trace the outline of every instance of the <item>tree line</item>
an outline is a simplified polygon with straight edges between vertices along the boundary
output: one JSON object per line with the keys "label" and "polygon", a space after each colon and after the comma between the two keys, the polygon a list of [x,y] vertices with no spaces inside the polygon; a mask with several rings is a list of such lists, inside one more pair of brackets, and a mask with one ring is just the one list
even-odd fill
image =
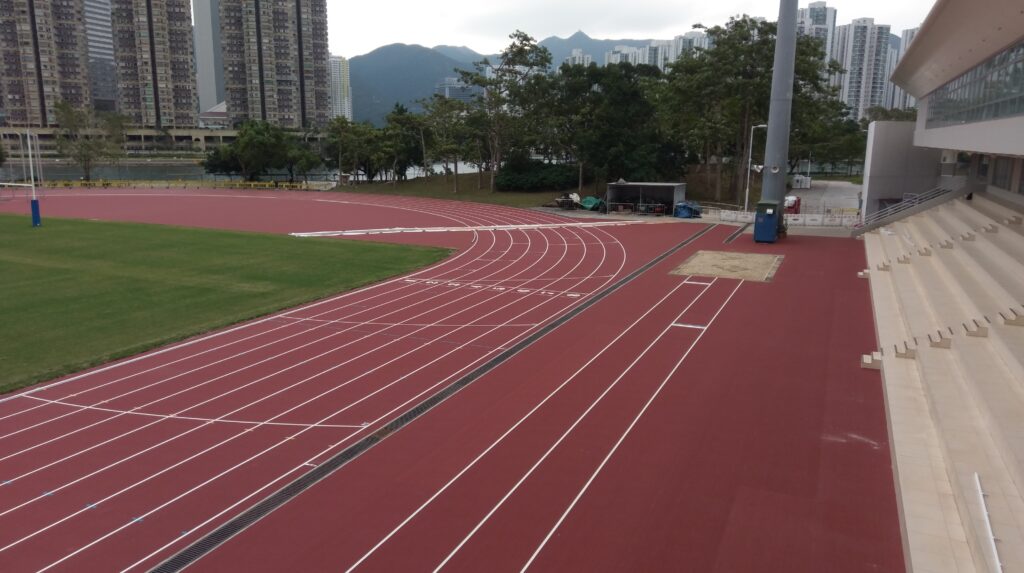
{"label": "tree line", "polygon": [[[688,52],[663,72],[654,66],[625,64],[551,67],[551,54],[528,35],[518,30],[494,63],[485,58],[468,71],[459,71],[463,83],[477,88],[480,95],[470,103],[438,96],[420,102],[423,111],[415,113],[397,104],[382,127],[336,118],[312,142],[304,143],[294,136],[287,145],[260,145],[276,160],[259,164],[283,166],[282,149],[297,145],[322,159],[323,165],[369,181],[401,181],[409,168],[440,165],[443,172],[456,175],[460,164],[477,166],[481,189],[529,188],[546,182],[556,187],[581,189],[590,180],[677,180],[687,176],[719,201],[737,196],[744,179],[751,127],[767,121],[777,25],[744,16],[706,30],[712,47]],[[813,158],[818,164],[859,163],[863,158],[865,138],[860,124],[852,120],[828,78],[841,71],[835,62],[826,62],[820,40],[802,35],[798,40],[790,157],[793,170],[799,160]],[[223,154],[248,153],[250,133],[267,134],[271,128],[260,124],[247,124],[236,143],[212,152],[207,167],[216,170]],[[237,172],[248,177],[257,173],[239,164]],[[453,177],[452,190],[458,192],[459,177]],[[755,160],[762,146],[755,142]]]}
{"label": "tree line", "polygon": [[[338,170],[364,181],[401,181],[412,167],[457,176],[460,163],[476,166],[480,189],[582,189],[590,181],[686,180],[704,196],[722,201],[739,196],[746,173],[751,128],[767,121],[777,24],[742,16],[720,26],[705,29],[712,47],[687,51],[664,72],[652,65],[563,66],[553,71],[550,52],[521,30],[510,35],[510,43],[493,62],[484,59],[459,75],[480,94],[470,102],[435,96],[421,102],[418,113],[396,104],[382,127],[335,118],[323,129],[292,133],[262,121],[242,123],[235,141],[211,150],[203,162],[207,172],[250,179],[285,172],[291,182],[323,169]],[[798,38],[790,155],[792,171],[801,160],[812,159],[819,165],[858,164],[864,159],[866,125],[852,120],[828,78],[841,71],[836,62],[827,62],[820,40],[803,35]],[[62,104],[59,110],[58,151],[81,165],[87,180],[95,163],[116,161],[124,152],[124,117],[76,111]],[[869,115],[881,119],[913,119],[913,112],[872,110]],[[755,131],[754,160],[758,163],[765,131]],[[453,192],[458,192],[459,177],[450,177]]]}

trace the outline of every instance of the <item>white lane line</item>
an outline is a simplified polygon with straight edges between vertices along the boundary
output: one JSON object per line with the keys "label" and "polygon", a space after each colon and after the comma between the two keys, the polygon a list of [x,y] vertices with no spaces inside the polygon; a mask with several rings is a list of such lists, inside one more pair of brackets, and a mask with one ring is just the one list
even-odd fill
{"label": "white lane line", "polygon": [[463,226],[445,227],[402,227],[371,229],[356,229],[348,230],[289,233],[295,237],[336,237],[412,233],[435,232],[499,231],[504,230],[532,230],[566,228],[603,227],[612,226],[616,227],[637,224],[644,224],[644,221],[601,221],[597,222],[569,222],[499,225],[488,225],[472,227]]}
{"label": "white lane line", "polygon": [[204,418],[185,416],[174,414],[166,414],[139,412],[137,407],[130,410],[121,410],[70,403],[58,400],[49,400],[35,396],[31,396],[27,398],[52,404],[111,413],[175,420],[202,422],[210,422],[247,425],[260,425],[294,427],[341,428],[362,428],[362,425],[321,425],[297,423],[269,422],[226,419]]}
{"label": "white lane line", "polygon": [[467,472],[502,442],[521,425],[556,395],[574,380],[593,363],[657,308],[683,286],[679,284],[674,287],[639,317],[599,351],[594,353],[591,358],[538,403],[446,483],[436,492],[385,536],[359,559],[345,570],[350,573],[361,564],[446,491]]}
{"label": "white lane line", "polygon": [[[387,411],[371,422],[367,423],[367,427],[372,427],[407,407],[466,372],[489,359],[492,353],[487,353],[452,373],[432,386],[421,391],[404,402]],[[272,480],[257,490],[249,494],[192,529],[194,531],[205,526],[226,514],[264,490],[278,483],[289,476],[294,470],[289,471]],[[172,541],[125,569],[125,571],[132,569],[152,558],[181,540],[177,539]],[[597,289],[599,290],[610,283],[613,278],[620,275],[625,267],[627,255],[623,246],[619,244],[622,257],[617,271]],[[326,448],[312,457],[310,461],[326,456],[357,434],[352,434],[347,438]],[[608,258],[608,250],[602,246],[602,256],[595,269],[601,269]],[[571,312],[572,306],[552,315],[544,324],[552,320],[556,320],[566,313]],[[506,344],[512,344],[517,340],[527,336],[531,333],[527,331],[512,337]],[[535,310],[546,303],[541,303],[513,318],[517,318]],[[584,259],[580,259],[570,272],[574,272],[580,265]],[[411,372],[402,377],[410,376],[415,372]]]}
{"label": "white lane line", "polygon": [[671,326],[673,327],[700,330],[704,330],[709,326],[705,325],[698,325],[679,323],[673,323]]}
{"label": "white lane line", "polygon": [[[521,571],[525,571],[530,567],[572,510],[587,491],[595,479],[631,432],[638,422],[661,392],[705,334],[706,330],[699,334],[670,372],[651,396],[638,413],[574,498],[522,568]],[[709,322],[709,328],[731,301],[744,282],[740,281],[729,296]]]}
{"label": "white lane line", "polygon": [[[63,561],[95,544],[120,531],[124,527],[109,533],[101,538],[94,541],[88,545],[84,547],[80,548],[74,552],[65,556],[65,557],[58,561],[50,565],[47,569]],[[168,505],[174,501],[183,497],[192,491],[201,487],[210,481],[220,476],[215,476],[215,478],[211,478],[208,482],[205,482],[199,486],[190,490],[184,494],[182,494],[173,500],[164,504],[148,513],[145,515],[148,515]],[[415,371],[409,373],[402,377],[403,378],[410,376],[414,373],[424,369],[431,365],[432,363],[440,360],[446,356],[451,354],[462,348],[462,346],[458,348],[454,349],[448,353],[443,356],[439,357],[430,363],[423,365]],[[520,317],[524,315],[529,312],[533,311],[547,303],[549,301],[545,301],[529,309],[510,319],[510,321]],[[603,252],[601,260],[598,264],[598,269],[602,265],[607,256],[607,250],[603,248]],[[335,413],[320,421],[325,422],[342,411],[352,406],[350,405]],[[582,263],[583,259],[580,259],[576,264],[569,272],[574,272]],[[485,333],[480,335],[476,338],[470,341],[463,345],[463,347],[488,334],[489,333]],[[311,401],[315,400],[321,397],[332,390],[328,390],[328,391],[320,395],[309,400]],[[294,435],[299,435],[309,430],[309,428],[304,428]],[[625,258],[620,266],[620,272],[625,263]],[[223,475],[233,470],[229,469],[219,475]],[[270,482],[273,483],[279,481],[280,477]],[[555,264],[559,264],[562,259],[560,258]],[[265,451],[268,451],[277,446],[275,445]],[[2,551],[7,548],[2,548],[0,551]],[[546,248],[550,248],[550,244],[546,247]],[[149,477],[151,478],[146,478],[147,480],[152,478],[153,476]],[[330,448],[324,451],[330,451]],[[177,466],[184,462],[180,462]],[[513,338],[517,338],[519,335],[518,335]],[[350,437],[355,435],[355,433],[350,436]],[[390,415],[390,411],[389,413],[385,415]],[[291,473],[292,469],[288,472]],[[365,372],[363,375],[359,375],[361,376],[365,375]],[[262,455],[262,453],[256,455]],[[16,542],[20,544],[20,541]],[[133,485],[129,487],[134,487]],[[625,252],[624,250],[623,248],[623,252]],[[34,536],[35,534],[31,534]],[[563,257],[564,259],[564,254]],[[508,303],[511,304],[513,303]],[[508,306],[510,305],[505,305]],[[498,311],[493,311],[496,312]],[[64,518],[67,519],[69,518]]]}
{"label": "white lane line", "polygon": [[[662,339],[673,328],[671,324],[663,329],[644,349],[587,408],[551,445],[491,509],[439,564],[434,570],[436,572],[443,568],[505,503],[536,470],[563,442],[604,399]],[[715,281],[707,286],[677,315],[676,320],[684,315],[706,294]]]}

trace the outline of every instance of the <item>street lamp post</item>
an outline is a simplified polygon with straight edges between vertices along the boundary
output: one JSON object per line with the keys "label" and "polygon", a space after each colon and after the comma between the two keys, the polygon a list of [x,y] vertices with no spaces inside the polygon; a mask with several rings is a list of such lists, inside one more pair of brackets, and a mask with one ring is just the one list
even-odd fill
{"label": "street lamp post", "polygon": [[748,149],[748,165],[746,186],[744,208],[745,212],[749,210],[749,202],[750,184],[752,165],[752,160],[753,138],[755,129],[767,128],[767,124],[763,124],[759,125],[755,125],[751,127],[750,138]]}

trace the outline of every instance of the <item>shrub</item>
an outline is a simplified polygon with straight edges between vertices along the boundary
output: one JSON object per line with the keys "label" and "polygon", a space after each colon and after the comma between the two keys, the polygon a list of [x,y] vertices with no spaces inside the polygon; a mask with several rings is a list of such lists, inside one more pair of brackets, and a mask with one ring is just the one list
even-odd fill
{"label": "shrub", "polygon": [[578,184],[578,172],[576,166],[565,164],[553,164],[535,160],[511,162],[500,171],[496,178],[496,186],[499,191],[558,191],[576,188]]}

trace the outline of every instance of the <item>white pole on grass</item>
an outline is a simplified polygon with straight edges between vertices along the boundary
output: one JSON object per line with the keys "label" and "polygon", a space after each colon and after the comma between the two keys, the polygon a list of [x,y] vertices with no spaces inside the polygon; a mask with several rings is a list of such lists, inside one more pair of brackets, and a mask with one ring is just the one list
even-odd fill
{"label": "white pole on grass", "polygon": [[748,162],[747,177],[745,197],[744,208],[744,212],[749,211],[749,198],[752,162],[753,137],[755,129],[767,128],[766,124],[752,126],[751,129],[750,138],[748,148]]}

